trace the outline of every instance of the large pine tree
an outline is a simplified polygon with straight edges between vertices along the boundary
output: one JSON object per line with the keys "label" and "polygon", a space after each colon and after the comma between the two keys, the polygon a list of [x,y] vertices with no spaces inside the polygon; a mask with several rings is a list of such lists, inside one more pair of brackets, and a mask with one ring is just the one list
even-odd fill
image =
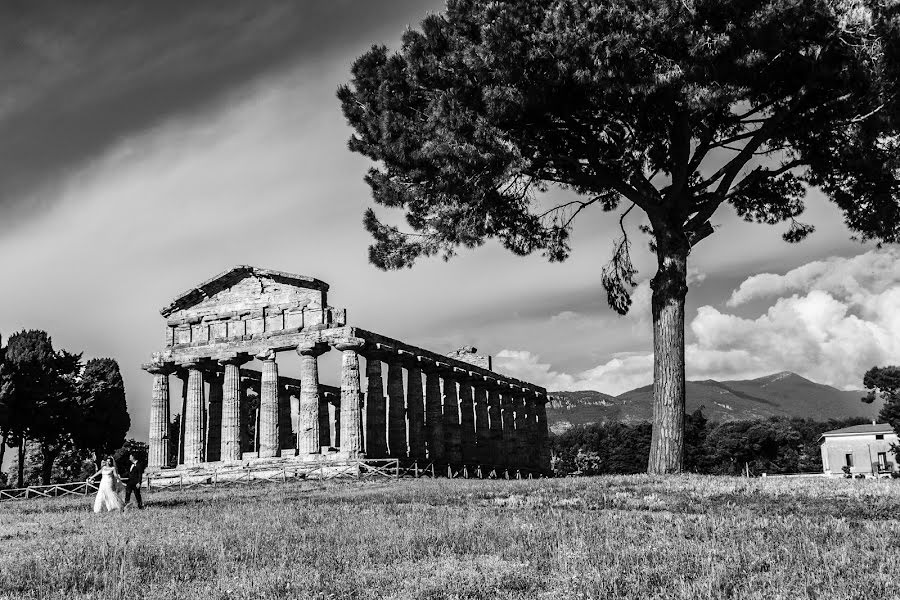
{"label": "large pine tree", "polygon": [[[349,147],[376,162],[366,177],[377,204],[404,209],[410,232],[382,223],[370,208],[363,221],[375,240],[368,257],[384,270],[410,266],[419,256],[452,256],[458,247],[475,247],[492,237],[517,254],[541,251],[552,262],[566,259],[575,218],[594,206],[623,216],[637,206],[649,220],[648,235],[659,266],[651,282],[654,341],[654,425],[648,471],[673,473],[682,469],[685,379],[684,312],[688,255],[713,231],[712,216],[725,203],[747,220],[773,224],[787,222],[784,240],[797,243],[813,230],[799,219],[809,187],[817,186],[842,209],[848,226],[863,238],[894,243],[900,235],[900,2],[875,0],[507,0],[448,0],[446,9],[405,33],[398,53],[377,45],[354,62],[351,83],[338,89],[344,113],[354,131]],[[611,307],[626,313],[635,279],[625,227],[601,278]],[[566,203],[547,207],[540,192],[555,185],[574,192]]]}

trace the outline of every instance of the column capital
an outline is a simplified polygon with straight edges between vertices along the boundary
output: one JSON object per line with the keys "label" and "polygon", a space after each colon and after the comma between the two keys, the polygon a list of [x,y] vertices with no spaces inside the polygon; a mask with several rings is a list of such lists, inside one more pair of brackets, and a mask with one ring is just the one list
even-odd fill
{"label": "column capital", "polygon": [[439,374],[442,370],[440,366],[432,359],[425,357],[419,356],[417,358],[419,367],[423,373],[428,374]]}
{"label": "column capital", "polygon": [[416,369],[423,370],[422,357],[408,350],[398,349],[397,354],[400,364],[401,364],[408,369]]}
{"label": "column capital", "polygon": [[255,356],[255,358],[263,362],[271,361],[275,361],[276,357],[276,351],[270,348],[258,352]]}
{"label": "column capital", "polygon": [[233,365],[240,366],[250,361],[251,357],[245,353],[238,353],[219,358],[216,362],[223,367],[230,364]]}
{"label": "column capital", "polygon": [[315,357],[329,351],[330,347],[328,343],[320,341],[307,340],[309,341],[304,341],[298,344],[296,351],[301,356],[306,355]]}
{"label": "column capital", "polygon": [[366,343],[363,338],[352,336],[336,339],[332,343],[337,350],[342,351],[350,350],[359,352],[364,347]]}
{"label": "column capital", "polygon": [[169,375],[176,371],[175,363],[164,363],[148,363],[141,365],[142,369],[154,375],[160,374],[165,375]]}
{"label": "column capital", "polygon": [[374,343],[372,344],[367,344],[364,349],[363,354],[366,358],[370,358],[374,360],[379,360],[385,362],[391,362],[396,360],[397,352],[394,347],[386,344],[378,343]]}

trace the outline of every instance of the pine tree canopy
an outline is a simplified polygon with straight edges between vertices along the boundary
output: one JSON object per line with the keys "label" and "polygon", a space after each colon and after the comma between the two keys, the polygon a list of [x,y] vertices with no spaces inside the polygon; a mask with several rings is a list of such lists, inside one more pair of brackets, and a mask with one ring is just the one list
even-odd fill
{"label": "pine tree canopy", "polygon": [[[404,209],[410,232],[382,222],[368,209],[363,223],[374,238],[370,261],[384,270],[411,266],[419,256],[452,256],[459,247],[476,247],[493,237],[518,255],[540,251],[552,262],[568,258],[569,240],[576,215],[595,204],[607,211],[637,207],[646,213],[656,250],[661,243],[687,251],[713,231],[710,219],[719,206],[728,202],[743,219],[770,224],[787,223],[783,238],[791,243],[803,239],[813,228],[799,220],[808,188],[817,186],[842,209],[847,224],[862,240],[900,241],[900,3],[896,0],[524,0],[506,1],[448,0],[446,9],[406,32],[397,53],[377,45],[355,61],[350,83],[337,91],[345,115],[355,132],[348,146],[375,161],[366,178],[377,204]],[[619,243],[603,279],[613,308],[627,312],[634,278],[625,237]],[[547,206],[540,194],[553,185],[576,192],[564,205]]]}

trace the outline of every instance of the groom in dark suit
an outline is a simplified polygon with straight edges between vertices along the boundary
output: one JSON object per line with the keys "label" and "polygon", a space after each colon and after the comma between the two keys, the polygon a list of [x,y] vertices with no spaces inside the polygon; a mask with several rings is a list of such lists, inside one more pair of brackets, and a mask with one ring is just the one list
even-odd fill
{"label": "groom in dark suit", "polygon": [[131,495],[133,492],[137,503],[138,509],[143,509],[142,499],[140,489],[143,473],[143,468],[134,453],[129,455],[130,467],[127,478],[126,487],[125,504],[128,505],[130,501]]}

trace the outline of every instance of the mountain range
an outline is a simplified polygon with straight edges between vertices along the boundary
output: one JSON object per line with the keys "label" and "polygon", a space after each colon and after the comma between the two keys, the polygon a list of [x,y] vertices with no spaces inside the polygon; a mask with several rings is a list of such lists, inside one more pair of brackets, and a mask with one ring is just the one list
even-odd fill
{"label": "mountain range", "polygon": [[[686,385],[686,404],[688,413],[701,407],[708,420],[720,422],[764,418],[772,416],[802,417],[822,421],[834,418],[859,417],[875,419],[881,404],[864,404],[859,400],[867,393],[863,391],[843,391],[827,385],[816,383],[792,372],[783,372],[751,380],[720,381],[712,380],[688,381]],[[558,433],[576,425],[610,421],[633,422],[652,419],[652,386],[645,386],[614,396],[595,391],[551,392],[552,403],[547,405],[548,423],[552,431]]]}

